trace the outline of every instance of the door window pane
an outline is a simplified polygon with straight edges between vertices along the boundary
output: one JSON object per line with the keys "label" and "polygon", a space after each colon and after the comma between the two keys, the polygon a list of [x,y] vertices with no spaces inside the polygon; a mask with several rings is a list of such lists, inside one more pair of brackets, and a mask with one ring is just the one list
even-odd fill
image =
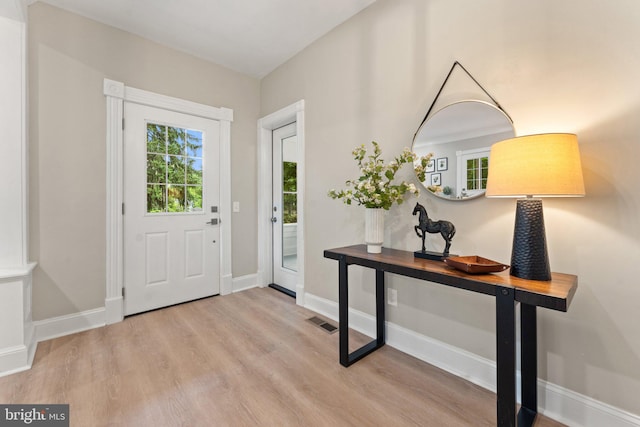
{"label": "door window pane", "polygon": [[148,123],[147,126],[147,153],[164,153],[165,151],[166,131],[166,127],[159,125]]}
{"label": "door window pane", "polygon": [[147,184],[155,184],[166,183],[166,160],[164,155],[160,154],[147,153]]}
{"label": "door window pane", "polygon": [[185,154],[185,134],[186,130],[178,128],[171,127],[167,127],[167,153],[176,155]]}
{"label": "door window pane", "polygon": [[283,223],[288,224],[297,223],[297,196],[296,192],[297,184],[297,163],[289,161],[283,161],[283,182],[282,186],[283,190],[282,198],[283,202]]}
{"label": "door window pane", "polygon": [[187,186],[186,189],[187,192],[186,197],[187,202],[186,207],[187,211],[191,212],[198,211],[202,211],[202,186]]}
{"label": "door window pane", "polygon": [[147,209],[149,213],[153,213],[164,212],[166,204],[166,185],[151,184],[147,184]]}
{"label": "door window pane", "polygon": [[283,193],[283,223],[288,224],[297,223],[297,193]]}
{"label": "door window pane", "polygon": [[297,271],[297,149],[296,144],[297,138],[294,136],[288,138],[282,139],[281,153],[282,157],[282,237],[282,267],[289,270]]}
{"label": "door window pane", "polygon": [[173,184],[186,184],[186,167],[184,156],[168,156],[168,161],[167,165],[168,169],[168,183]]}
{"label": "door window pane", "polygon": [[297,184],[297,163],[288,161],[283,161],[283,192],[296,192]]}
{"label": "door window pane", "polygon": [[187,156],[193,157],[197,157],[202,158],[202,133],[198,131],[190,130],[186,130],[186,145],[187,153],[186,151]]}
{"label": "door window pane", "polygon": [[185,204],[186,200],[185,193],[185,186],[169,185],[167,188],[167,212],[185,212]]}
{"label": "door window pane", "polygon": [[196,184],[201,185],[203,176],[202,167],[202,159],[196,158],[187,157],[186,160],[187,164],[186,167],[187,175],[186,179],[187,184]]}
{"label": "door window pane", "polygon": [[203,132],[196,130],[186,129],[153,123],[147,123],[147,213],[182,212],[202,211],[203,181],[202,140]]}

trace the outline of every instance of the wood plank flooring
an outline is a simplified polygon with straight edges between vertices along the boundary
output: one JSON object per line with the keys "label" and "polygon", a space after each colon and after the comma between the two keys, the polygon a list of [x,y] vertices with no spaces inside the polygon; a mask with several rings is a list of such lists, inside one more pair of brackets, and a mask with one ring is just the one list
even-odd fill
{"label": "wood plank flooring", "polygon": [[[0,403],[70,403],[71,426],[375,426],[495,426],[495,394],[387,346],[347,369],[338,363],[338,334],[329,334],[306,320],[316,314],[294,304],[294,299],[268,288],[257,288],[226,296],[210,298],[126,318],[124,322],[39,343],[32,370],[0,378]],[[535,426],[556,427],[562,424],[539,416]],[[356,347],[369,340],[353,331],[350,339]]]}

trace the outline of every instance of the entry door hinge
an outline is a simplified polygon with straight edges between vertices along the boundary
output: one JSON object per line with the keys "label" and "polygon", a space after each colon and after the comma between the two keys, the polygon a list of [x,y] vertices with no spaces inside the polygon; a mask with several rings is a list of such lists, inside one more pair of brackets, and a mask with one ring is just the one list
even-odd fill
{"label": "entry door hinge", "polygon": [[125,120],[126,119],[122,118],[122,130],[126,129],[125,128]]}
{"label": "entry door hinge", "polygon": [[125,294],[125,289],[123,285],[122,292],[122,297],[124,300]]}
{"label": "entry door hinge", "polygon": [[126,214],[125,213],[125,205],[126,204],[122,203],[122,215]]}

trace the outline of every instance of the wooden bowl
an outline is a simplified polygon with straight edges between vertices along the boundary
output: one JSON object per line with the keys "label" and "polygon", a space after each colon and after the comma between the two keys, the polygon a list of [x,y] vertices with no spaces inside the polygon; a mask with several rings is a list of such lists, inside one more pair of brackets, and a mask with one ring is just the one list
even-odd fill
{"label": "wooden bowl", "polygon": [[475,255],[471,256],[467,256],[449,257],[444,259],[445,264],[470,274],[481,274],[505,271],[509,266]]}

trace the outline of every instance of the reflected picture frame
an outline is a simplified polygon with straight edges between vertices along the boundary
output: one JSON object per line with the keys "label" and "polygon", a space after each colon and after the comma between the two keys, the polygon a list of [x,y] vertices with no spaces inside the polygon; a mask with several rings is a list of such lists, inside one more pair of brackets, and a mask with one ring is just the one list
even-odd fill
{"label": "reflected picture frame", "polygon": [[439,173],[434,173],[430,175],[430,181],[432,186],[437,186],[441,185],[441,174]]}
{"label": "reflected picture frame", "polygon": [[430,159],[427,164],[425,170],[425,172],[429,173],[430,172],[435,172],[435,161],[434,159]]}
{"label": "reflected picture frame", "polygon": [[436,170],[439,171],[447,171],[448,169],[448,157],[444,157],[442,158],[438,158],[436,162]]}

